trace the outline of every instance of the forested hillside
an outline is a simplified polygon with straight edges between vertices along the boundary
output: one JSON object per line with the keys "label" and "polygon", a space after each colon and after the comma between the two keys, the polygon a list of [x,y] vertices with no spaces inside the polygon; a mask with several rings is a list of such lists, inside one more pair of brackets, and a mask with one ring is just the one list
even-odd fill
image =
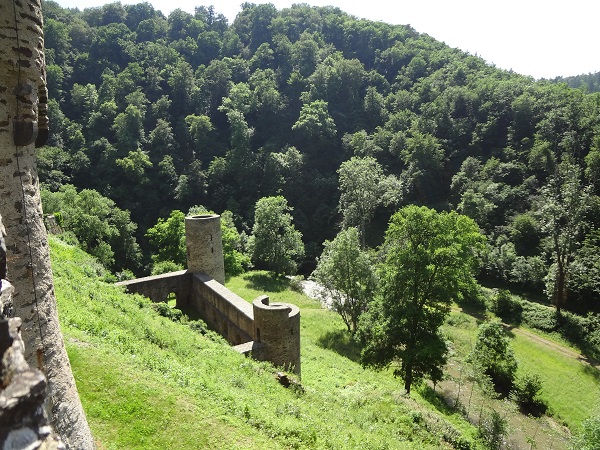
{"label": "forested hillside", "polygon": [[558,77],[553,81],[567,83],[570,87],[577,88],[584,88],[588,92],[600,92],[600,72],[595,73],[583,74],[580,75],[567,77]]}
{"label": "forested hillside", "polygon": [[[487,238],[488,251],[483,260],[482,278],[543,294],[545,289],[559,307],[582,310],[600,309],[600,202],[600,94],[588,94],[559,82],[539,81],[487,65],[482,59],[445,45],[411,28],[358,19],[336,8],[298,5],[280,11],[271,5],[247,3],[231,25],[215,8],[198,7],[194,15],[176,9],[167,17],[148,4],[124,5],[113,3],[81,11],[63,9],[51,1],[44,2],[44,14],[51,133],[49,145],[39,152],[39,166],[46,212],[61,212],[63,220],[71,223],[80,242],[114,270],[129,269],[139,274],[150,271],[153,248],[146,231],[176,210],[186,212],[197,204],[221,214],[225,210],[242,235],[236,244],[243,253],[244,233],[252,232],[255,202],[264,197],[281,195],[286,199],[305,246],[301,270],[311,271],[326,239],[332,240],[342,223],[361,227],[364,246],[380,245],[390,216],[400,207],[412,203],[442,210],[455,210],[474,219]],[[359,174],[374,174],[373,184],[353,185]],[[349,193],[374,193],[365,199],[368,209]]]}

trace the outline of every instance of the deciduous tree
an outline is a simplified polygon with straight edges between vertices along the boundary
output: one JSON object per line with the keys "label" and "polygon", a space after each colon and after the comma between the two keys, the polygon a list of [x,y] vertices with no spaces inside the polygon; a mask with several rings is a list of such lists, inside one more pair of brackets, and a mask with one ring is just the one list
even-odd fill
{"label": "deciduous tree", "polygon": [[349,331],[354,334],[357,328],[359,318],[366,309],[369,302],[373,299],[376,287],[376,278],[372,262],[365,251],[361,250],[358,230],[352,227],[340,232],[333,241],[325,241],[324,250],[312,275],[323,288],[321,294],[326,302],[331,300],[334,310],[340,314]]}
{"label": "deciduous tree", "polygon": [[250,244],[254,261],[263,264],[278,275],[293,274],[296,270],[296,262],[304,253],[304,246],[302,242],[302,234],[296,230],[292,222],[293,218],[291,214],[292,208],[288,206],[287,200],[282,196],[263,197],[256,203],[253,229]]}
{"label": "deciduous tree", "polygon": [[559,314],[567,302],[567,285],[571,263],[577,246],[577,240],[586,224],[585,213],[589,205],[590,188],[581,186],[580,175],[581,169],[566,158],[557,166],[554,174],[542,189],[542,202],[539,210],[542,229],[549,237],[551,251],[554,263],[550,273],[548,292]]}
{"label": "deciduous tree", "polygon": [[63,185],[58,192],[42,191],[45,213],[59,213],[63,227],[75,235],[81,247],[86,251],[99,259],[102,264],[116,271],[120,271],[126,268],[132,270],[140,269],[141,261],[141,251],[135,237],[137,225],[131,221],[129,211],[118,208],[112,200],[103,196],[95,190],[85,189],[78,192],[74,185]]}
{"label": "deciduous tree", "polygon": [[171,261],[181,267],[185,267],[186,263],[185,236],[185,217],[184,213],[178,210],[174,210],[167,219],[159,219],[155,226],[149,229],[146,234],[150,242],[157,250],[153,255],[153,259],[155,263],[163,261]]}
{"label": "deciduous tree", "polygon": [[443,367],[447,359],[447,345],[439,329],[449,311],[451,302],[475,285],[474,272],[478,264],[477,253],[483,251],[484,239],[474,221],[454,212],[440,213],[426,207],[406,206],[391,217],[384,244],[385,260],[380,269],[380,292],[361,321],[359,331],[364,343],[361,358],[362,365],[383,368],[393,364],[395,375],[403,376],[405,389],[409,394],[412,385],[427,376],[435,382],[441,380]]}
{"label": "deciduous tree", "polygon": [[517,363],[508,338],[505,333],[501,323],[497,321],[482,323],[479,327],[474,348],[468,358],[470,362],[481,369],[483,373],[491,377],[496,388],[508,391],[511,387],[517,370]]}
{"label": "deciduous tree", "polygon": [[366,225],[372,217],[377,207],[381,202],[384,189],[382,182],[383,178],[383,171],[378,162],[373,157],[353,157],[341,164],[338,170],[339,178],[339,188],[341,192],[339,208],[343,216],[343,228],[358,226],[362,248],[365,249],[365,241]]}

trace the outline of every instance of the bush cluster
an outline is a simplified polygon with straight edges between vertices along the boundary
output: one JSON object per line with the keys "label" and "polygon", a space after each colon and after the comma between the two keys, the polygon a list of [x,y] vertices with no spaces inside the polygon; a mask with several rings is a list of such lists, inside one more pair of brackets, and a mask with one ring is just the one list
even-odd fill
{"label": "bush cluster", "polygon": [[166,302],[160,302],[158,303],[153,303],[152,307],[159,315],[167,318],[175,322],[180,322],[186,317],[180,309],[170,307]]}
{"label": "bush cluster", "polygon": [[542,380],[538,374],[526,372],[520,375],[518,375],[514,381],[513,388],[510,395],[511,399],[517,403],[521,407],[523,411],[537,415],[544,412],[546,408],[546,404],[538,397],[542,389]]}
{"label": "bush cluster", "polygon": [[498,290],[491,299],[490,310],[504,321],[517,324],[521,322],[522,318],[523,308],[520,302],[514,298],[508,290]]}

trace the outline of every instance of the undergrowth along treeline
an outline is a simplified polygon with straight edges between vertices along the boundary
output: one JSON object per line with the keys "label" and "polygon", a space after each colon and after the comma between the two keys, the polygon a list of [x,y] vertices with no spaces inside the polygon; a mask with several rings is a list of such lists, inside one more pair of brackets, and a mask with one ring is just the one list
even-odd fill
{"label": "undergrowth along treeline", "polygon": [[50,237],[51,253],[61,324],[81,397],[93,433],[100,444],[112,448],[196,448],[206,446],[222,448],[438,448],[445,442],[461,448],[477,448],[476,430],[457,415],[437,413],[420,402],[404,398],[391,374],[361,369],[351,354],[334,347],[344,341],[344,325],[336,315],[298,293],[288,291],[285,279],[274,279],[264,272],[253,273],[234,280],[254,298],[257,289],[266,289],[273,298],[298,304],[302,310],[303,392],[285,389],[275,381],[273,367],[245,358],[234,351],[220,338],[204,328],[201,323],[181,317],[175,321],[160,315],[146,298],[125,294],[118,288],[103,281],[106,273],[100,264],[75,247]]}

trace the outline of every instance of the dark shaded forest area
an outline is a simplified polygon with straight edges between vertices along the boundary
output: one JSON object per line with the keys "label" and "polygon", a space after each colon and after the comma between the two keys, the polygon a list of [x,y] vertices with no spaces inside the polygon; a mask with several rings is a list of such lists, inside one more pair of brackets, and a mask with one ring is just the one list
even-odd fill
{"label": "dark shaded forest area", "polygon": [[[214,8],[198,7],[193,15],[176,9],[167,17],[147,3],[132,5],[111,4],[81,11],[61,8],[55,2],[45,1],[44,18],[51,133],[49,144],[38,153],[45,211],[57,213],[85,246],[116,272],[127,269],[137,274],[149,273],[153,248],[146,231],[176,210],[185,211],[198,204],[218,213],[226,212],[243,236],[252,233],[255,203],[263,197],[280,195],[286,198],[306,249],[300,270],[309,274],[326,241],[335,237],[343,223],[361,225],[367,247],[380,246],[390,216],[401,206],[414,204],[461,212],[475,220],[488,240],[480,279],[552,298],[557,306],[579,311],[600,310],[600,94],[497,69],[480,58],[450,47],[411,28],[358,19],[336,8],[299,5],[278,11],[273,5],[247,3],[231,25]],[[358,208],[350,208],[341,194],[342,164],[353,160],[370,162],[379,182],[369,215]]]}

